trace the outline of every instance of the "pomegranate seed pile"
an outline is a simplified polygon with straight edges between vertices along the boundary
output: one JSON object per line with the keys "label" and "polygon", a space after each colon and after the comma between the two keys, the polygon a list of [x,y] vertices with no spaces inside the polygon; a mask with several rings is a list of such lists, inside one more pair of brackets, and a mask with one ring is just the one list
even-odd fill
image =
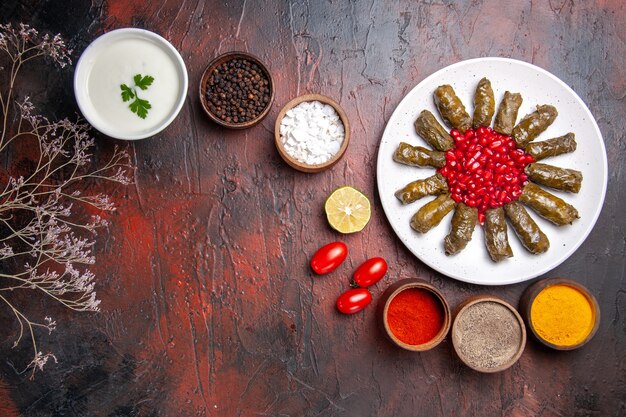
{"label": "pomegranate seed pile", "polygon": [[521,149],[517,149],[515,141],[509,136],[500,134],[488,127],[480,127],[476,129],[469,129],[463,134],[454,128],[450,133],[454,140],[456,146],[446,152],[446,164],[438,171],[446,178],[451,197],[456,202],[462,202],[468,206],[477,208],[480,224],[484,222],[484,210],[500,207],[517,199],[528,179],[523,170],[528,164],[534,162],[534,158]]}

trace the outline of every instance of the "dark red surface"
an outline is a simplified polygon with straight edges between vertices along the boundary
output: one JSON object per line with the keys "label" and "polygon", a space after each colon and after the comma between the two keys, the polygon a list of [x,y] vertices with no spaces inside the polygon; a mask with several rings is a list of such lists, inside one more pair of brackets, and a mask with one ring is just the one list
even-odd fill
{"label": "dark red surface", "polygon": [[[115,28],[131,26],[153,30],[171,41],[187,62],[190,84],[188,100],[177,120],[163,134],[128,145],[137,166],[135,186],[107,189],[120,204],[109,230],[100,234],[95,269],[102,313],[94,315],[73,313],[35,300],[27,307],[33,314],[52,315],[60,325],[50,336],[41,335],[42,350],[52,350],[60,360],[31,381],[14,371],[32,355],[28,343],[10,349],[18,328],[7,313],[0,310],[0,414],[34,416],[180,416],[201,415],[224,416],[626,416],[626,311],[624,193],[626,63],[625,2],[506,1],[423,3],[404,1],[225,2],[131,1],[59,2],[36,0],[1,2],[2,21],[23,22],[51,32],[61,32],[75,49],[75,58],[97,35]],[[337,296],[347,288],[354,269],[367,258],[384,255],[390,265],[387,276],[371,289],[376,302],[386,287],[402,277],[422,277],[441,289],[453,307],[472,294],[494,294],[516,305],[527,283],[491,288],[464,284],[442,276],[415,259],[395,237],[382,212],[375,185],[377,147],[386,122],[405,93],[432,72],[457,61],[480,56],[506,56],[531,62],[559,76],[587,102],[604,135],[609,161],[609,186],[605,206],[595,229],[573,257],[545,276],[567,276],[587,286],[598,298],[603,319],[595,339],[577,352],[554,352],[530,341],[519,362],[505,372],[483,376],[465,367],[454,357],[449,338],[431,352],[415,353],[395,348],[378,327],[374,305],[352,316],[339,315],[334,306]],[[263,59],[273,72],[277,96],[269,116],[259,125],[247,131],[228,131],[209,122],[200,107],[196,88],[205,65],[219,53],[243,48]],[[331,96],[346,110],[352,126],[352,139],[345,157],[330,170],[317,174],[297,173],[282,161],[273,144],[273,122],[281,106],[293,97],[308,92]],[[352,184],[371,197],[373,218],[363,232],[343,237],[329,229],[323,211],[323,201],[335,187]],[[25,75],[34,81],[22,87],[49,116],[60,117],[76,112],[71,89],[72,72],[43,65]],[[314,276],[307,262],[320,245],[340,239],[350,245],[349,259],[328,276]],[[97,134],[97,152],[108,152],[116,141]],[[25,155],[14,154],[1,162],[8,167]]]}

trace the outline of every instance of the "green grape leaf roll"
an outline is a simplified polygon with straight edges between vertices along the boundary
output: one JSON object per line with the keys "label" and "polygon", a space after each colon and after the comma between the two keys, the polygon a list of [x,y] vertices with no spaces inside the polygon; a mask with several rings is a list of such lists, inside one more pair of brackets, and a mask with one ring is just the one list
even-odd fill
{"label": "green grape leaf roll", "polygon": [[393,156],[394,161],[403,164],[413,166],[425,167],[429,166],[437,168],[443,167],[446,163],[445,152],[435,151],[419,146],[413,146],[404,142],[401,142],[395,152]]}
{"label": "green grape leaf roll", "polygon": [[518,112],[523,100],[521,95],[518,93],[513,93],[506,91],[498,108],[494,123],[494,130],[499,133],[510,136],[512,134],[517,118]]}
{"label": "green grape leaf roll", "polygon": [[507,226],[504,211],[502,207],[497,208],[489,209],[485,211],[484,233],[486,247],[490,257],[496,263],[514,255],[509,244],[508,237]]}
{"label": "green grape leaf roll", "polygon": [[536,111],[525,116],[513,129],[512,136],[519,148],[523,148],[551,125],[557,117],[558,113],[557,109],[553,106],[549,105],[538,105]]}
{"label": "green grape leaf roll", "polygon": [[528,206],[538,214],[556,225],[560,226],[570,224],[579,217],[577,210],[571,205],[567,203],[558,197],[544,190],[540,187],[532,182],[528,182],[519,197],[519,201]]}
{"label": "green grape leaf roll", "polygon": [[425,233],[437,226],[446,215],[454,208],[456,204],[449,194],[442,194],[435,199],[427,203],[415,213],[411,220],[411,226],[416,232]]}
{"label": "green grape leaf roll", "polygon": [[570,192],[574,193],[578,193],[581,187],[582,179],[582,173],[579,171],[571,169],[556,167],[551,165],[540,163],[534,163],[526,166],[525,172],[529,179],[538,184],[543,185],[558,190]]}
{"label": "green grape leaf roll", "polygon": [[436,150],[444,152],[450,149],[454,146],[454,142],[452,138],[446,130],[437,120],[431,112],[427,110],[423,110],[414,123],[416,133],[421,137],[432,147]]}
{"label": "green grape leaf roll", "polygon": [[395,195],[403,204],[409,204],[428,195],[439,195],[448,191],[447,180],[440,174],[439,173],[427,178],[414,181],[408,184],[404,187],[396,192]]}
{"label": "green grape leaf roll", "polygon": [[454,89],[448,84],[437,87],[434,93],[434,102],[441,116],[448,126],[456,129],[463,133],[471,127],[472,121],[463,104],[456,94]]}
{"label": "green grape leaf roll", "polygon": [[529,143],[525,149],[526,153],[530,154],[536,161],[550,157],[552,157],[575,151],[577,146],[575,138],[575,134],[570,132],[563,136],[552,138],[545,141]]}
{"label": "green grape leaf roll", "polygon": [[490,126],[495,110],[495,99],[492,87],[490,81],[486,78],[482,78],[479,82],[476,89],[474,97],[473,127],[477,128],[481,126]]}
{"label": "green grape leaf roll", "polygon": [[468,207],[463,202],[457,204],[451,223],[451,228],[450,233],[444,238],[444,247],[446,255],[452,255],[457,253],[464,249],[472,237],[478,217],[478,212],[477,208]]}
{"label": "green grape leaf roll", "polygon": [[549,248],[550,244],[546,235],[541,231],[539,227],[520,203],[516,202],[512,202],[504,206],[505,212],[516,234],[523,245],[528,251],[534,254],[538,254],[546,252]]}

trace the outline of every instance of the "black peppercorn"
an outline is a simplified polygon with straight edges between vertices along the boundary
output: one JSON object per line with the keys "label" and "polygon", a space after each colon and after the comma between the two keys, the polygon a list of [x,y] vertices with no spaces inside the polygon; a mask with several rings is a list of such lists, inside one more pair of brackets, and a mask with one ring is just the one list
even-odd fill
{"label": "black peppercorn", "polygon": [[257,65],[245,59],[239,58],[234,58],[221,64],[213,70],[206,84],[206,97],[208,102],[213,103],[209,107],[210,111],[219,118],[229,123],[243,123],[257,118],[265,109],[270,101],[269,80],[268,75]]}

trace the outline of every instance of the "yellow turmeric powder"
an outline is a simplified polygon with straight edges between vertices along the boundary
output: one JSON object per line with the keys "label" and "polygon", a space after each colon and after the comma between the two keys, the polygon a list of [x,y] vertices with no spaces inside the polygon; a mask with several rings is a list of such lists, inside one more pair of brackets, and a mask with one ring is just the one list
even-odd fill
{"label": "yellow turmeric powder", "polygon": [[577,289],[571,286],[560,284],[545,287],[533,301],[530,313],[532,324],[537,334],[546,341],[555,345],[567,347],[575,345],[583,341],[593,329],[595,318],[591,303],[586,296]]}

